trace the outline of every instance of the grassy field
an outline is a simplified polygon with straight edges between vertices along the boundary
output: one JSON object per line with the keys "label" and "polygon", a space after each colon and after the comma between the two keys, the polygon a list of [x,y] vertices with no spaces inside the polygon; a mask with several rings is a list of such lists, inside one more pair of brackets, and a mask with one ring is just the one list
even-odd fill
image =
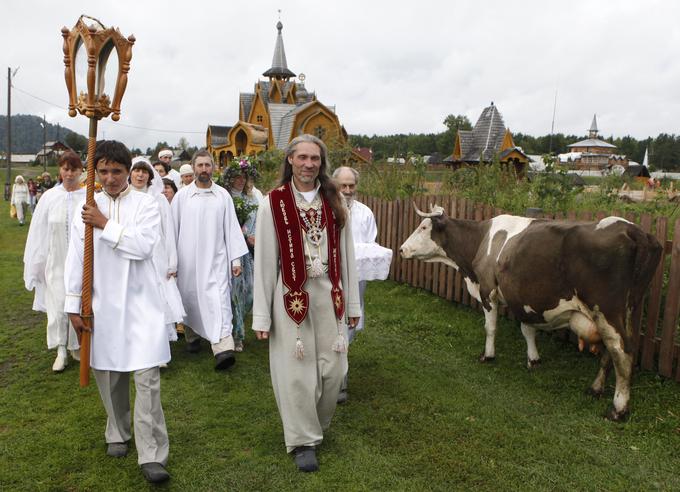
{"label": "grassy field", "polygon": [[[367,330],[357,338],[350,352],[350,401],[339,408],[319,453],[320,473],[299,474],[284,450],[282,431],[269,380],[267,346],[248,333],[246,348],[231,373],[215,373],[207,347],[198,355],[185,354],[183,342],[173,344],[173,361],[163,375],[162,392],[171,445],[169,466],[173,479],[162,488],[185,491],[205,490],[680,490],[680,385],[647,373],[635,375],[631,419],[625,424],[613,424],[602,417],[612,397],[612,380],[604,399],[593,400],[582,393],[596,374],[597,362],[591,355],[579,353],[572,345],[544,334],[538,337],[544,365],[530,373],[525,367],[525,346],[517,325],[503,320],[497,342],[498,361],[485,365],[475,361],[483,346],[482,316],[472,310],[461,308],[426,293],[390,282],[373,282],[367,290]],[[23,290],[21,257],[27,229],[10,220],[6,201],[0,207],[0,490],[69,490],[118,491],[147,489],[136,463],[136,452],[118,460],[106,457],[103,437],[105,415],[94,383],[80,390],[76,365],[58,376],[50,372],[54,353],[46,351],[43,314],[30,312],[32,294]]]}

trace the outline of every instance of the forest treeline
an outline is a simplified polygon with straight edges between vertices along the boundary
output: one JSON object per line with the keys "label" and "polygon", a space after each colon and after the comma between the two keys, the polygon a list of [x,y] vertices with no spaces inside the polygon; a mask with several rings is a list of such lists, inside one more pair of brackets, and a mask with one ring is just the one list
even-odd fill
{"label": "forest treeline", "polygon": [[[440,133],[400,134],[380,136],[350,135],[350,144],[354,147],[372,148],[374,160],[379,161],[392,157],[404,157],[409,153],[420,155],[432,155],[436,152],[444,157],[452,155],[457,129],[470,130],[472,126],[468,117],[449,115],[444,120],[447,129]],[[600,138],[618,147],[618,153],[626,155],[631,160],[642,163],[646,149],[649,149],[649,161],[651,168],[655,170],[680,171],[680,135],[662,133],[657,136],[639,140],[631,136],[617,137],[612,136]],[[514,143],[523,149],[524,153],[541,155],[550,153],[555,154],[568,152],[568,145],[588,137],[585,135],[565,135],[561,133],[536,137],[519,132],[513,134]]]}
{"label": "forest treeline", "polygon": [[[410,153],[423,156],[438,154],[443,158],[452,154],[457,130],[472,130],[472,124],[465,115],[448,115],[443,122],[447,130],[439,133],[418,133],[387,135],[350,135],[350,146],[355,147],[367,147],[372,149],[374,161],[385,160],[390,157],[404,157]],[[680,135],[662,133],[657,136],[639,140],[631,136],[617,137],[609,136],[602,139],[618,147],[618,153],[628,156],[631,160],[642,163],[646,149],[649,149],[649,163],[652,170],[680,171]],[[12,115],[12,153],[37,153],[43,146],[43,137],[42,118],[34,115]],[[568,151],[568,145],[582,139],[587,135],[565,135],[561,133],[536,137],[519,132],[513,134],[515,144],[520,147],[528,154],[564,153]],[[47,123],[46,141],[50,141],[59,139],[75,150],[83,152],[87,147],[87,138],[67,128]],[[0,151],[4,152],[6,145],[6,116],[0,116]],[[155,147],[146,149],[147,154],[153,155],[159,148],[169,147],[166,142],[159,142]],[[136,154],[142,154],[142,149],[134,149]],[[180,144],[187,139],[180,139]]]}

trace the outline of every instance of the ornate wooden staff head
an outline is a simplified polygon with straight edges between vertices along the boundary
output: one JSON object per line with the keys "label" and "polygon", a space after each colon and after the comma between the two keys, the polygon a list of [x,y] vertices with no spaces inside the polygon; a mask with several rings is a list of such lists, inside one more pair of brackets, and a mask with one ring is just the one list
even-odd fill
{"label": "ornate wooden staff head", "polygon": [[[74,117],[79,113],[90,119],[87,160],[86,201],[88,205],[94,206],[94,179],[95,169],[94,156],[96,148],[97,121],[110,115],[113,121],[118,121],[120,117],[120,104],[127,85],[127,75],[129,71],[133,45],[135,41],[134,36],[124,37],[118,29],[106,28],[99,20],[82,14],[73,29],[62,28],[66,86],[69,94],[69,116]],[[92,298],[93,264],[94,254],[92,225],[86,224],[85,231],[81,309],[81,316],[86,329],[80,336],[80,386],[89,385],[90,351],[90,331],[93,325]],[[114,50],[118,60],[118,70],[113,91],[113,101],[105,92],[107,61]],[[86,63],[78,55],[80,49],[85,49],[87,64],[86,77],[82,87],[78,87],[76,74],[84,69],[80,64]],[[86,19],[92,23],[87,26]]]}
{"label": "ornate wooden staff head", "polygon": [[[90,118],[99,119],[107,117],[112,113],[111,120],[118,121],[120,117],[120,106],[127,84],[127,74],[130,68],[130,62],[132,55],[132,47],[135,42],[134,36],[124,37],[117,28],[107,28],[97,19],[82,14],[72,29],[62,28],[66,86],[69,94],[69,115],[74,118],[78,112]],[[109,57],[114,50],[118,59],[118,69],[112,101],[105,92],[105,73]],[[77,55],[80,48],[86,50],[87,58],[87,70],[86,87],[77,87],[76,72]],[[86,24],[85,19],[91,21],[90,25]]]}

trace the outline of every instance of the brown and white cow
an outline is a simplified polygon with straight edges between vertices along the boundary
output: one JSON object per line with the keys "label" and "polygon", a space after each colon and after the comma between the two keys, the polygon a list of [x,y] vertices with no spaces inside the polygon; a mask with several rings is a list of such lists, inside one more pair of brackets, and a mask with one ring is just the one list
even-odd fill
{"label": "brown and white cow", "polygon": [[660,260],[662,248],[657,239],[630,222],[617,217],[609,217],[597,222],[552,221],[505,215],[481,222],[448,218],[441,207],[433,206],[430,213],[416,212],[424,219],[400,248],[403,257],[447,264],[461,271],[469,293],[482,304],[485,317],[486,342],[481,361],[495,358],[495,338],[498,303],[505,305],[521,323],[521,330],[527,342],[528,367],[541,362],[535,342],[536,329],[550,330],[569,327],[582,340],[602,349],[600,368],[589,392],[597,396],[603,393],[608,372],[613,362],[616,375],[616,386],[612,409],[607,413],[611,420],[624,420],[628,414],[633,358],[631,313],[641,301]]}

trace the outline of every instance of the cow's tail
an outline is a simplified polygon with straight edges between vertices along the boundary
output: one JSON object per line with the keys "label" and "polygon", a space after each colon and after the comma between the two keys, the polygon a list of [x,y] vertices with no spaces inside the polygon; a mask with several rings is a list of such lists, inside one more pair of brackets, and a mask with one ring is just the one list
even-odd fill
{"label": "cow's tail", "polygon": [[662,257],[663,248],[656,237],[635,227],[631,236],[635,244],[636,250],[633,268],[633,281],[630,292],[629,299],[629,306],[633,308],[637,306],[642,300],[647,289],[658,267]]}

